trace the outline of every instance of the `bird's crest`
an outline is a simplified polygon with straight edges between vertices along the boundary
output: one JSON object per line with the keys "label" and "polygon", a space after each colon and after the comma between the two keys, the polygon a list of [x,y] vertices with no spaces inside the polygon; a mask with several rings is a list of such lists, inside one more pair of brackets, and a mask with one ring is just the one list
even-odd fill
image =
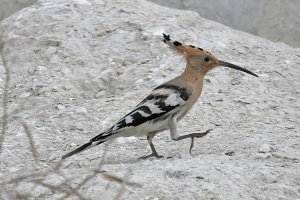
{"label": "bird's crest", "polygon": [[211,54],[210,52],[206,51],[199,47],[197,47],[193,45],[187,45],[175,40],[175,41],[170,39],[170,36],[163,33],[163,42],[167,44],[173,49],[180,54],[184,55],[186,58],[190,55],[200,54],[204,53],[208,53]]}

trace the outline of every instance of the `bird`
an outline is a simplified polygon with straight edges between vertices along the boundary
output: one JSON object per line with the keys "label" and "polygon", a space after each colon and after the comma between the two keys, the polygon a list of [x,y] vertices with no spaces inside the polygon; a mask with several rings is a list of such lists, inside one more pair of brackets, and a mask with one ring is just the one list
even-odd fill
{"label": "bird", "polygon": [[194,143],[194,138],[199,138],[208,134],[212,130],[210,129],[201,133],[192,133],[187,135],[179,136],[177,128],[178,122],[188,113],[199,98],[203,88],[204,76],[211,70],[217,67],[221,66],[241,71],[257,77],[258,75],[246,69],[231,63],[220,60],[215,56],[209,52],[201,48],[179,42],[175,40],[171,40],[170,35],[163,34],[163,42],[176,52],[184,57],[186,61],[186,66],[183,73],[169,81],[168,81],[157,87],[130,112],[120,119],[109,128],[91,139],[89,141],[78,148],[68,153],[61,158],[64,159],[113,139],[120,137],[138,136],[146,136],[151,149],[152,153],[148,155],[140,157],[139,159],[146,159],[152,157],[160,158],[164,157],[158,154],[153,144],[152,140],[155,135],[165,130],[169,130],[171,139],[175,141],[191,138],[192,140],[190,148],[190,154]]}

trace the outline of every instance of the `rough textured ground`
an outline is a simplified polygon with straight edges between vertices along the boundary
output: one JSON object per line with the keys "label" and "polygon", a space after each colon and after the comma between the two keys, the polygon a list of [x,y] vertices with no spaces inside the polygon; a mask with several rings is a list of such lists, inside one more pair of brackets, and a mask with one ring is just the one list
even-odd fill
{"label": "rough textured ground", "polygon": [[19,10],[25,7],[32,5],[37,0],[0,0],[0,21],[8,17]]}
{"label": "rough textured ground", "polygon": [[[64,199],[69,195],[68,199],[229,199],[300,199],[300,137],[299,133],[300,83],[300,50],[281,44],[277,44],[224,26],[201,18],[196,13],[165,8],[143,1],[74,0],[62,1],[41,0],[31,7],[26,8],[1,22],[0,31],[4,45],[2,53],[10,76],[8,92],[8,123],[0,157],[0,199]],[[181,123],[179,128],[181,135],[213,128],[212,133],[201,139],[197,139],[192,156],[188,152],[190,141],[172,142],[167,131],[153,139],[158,151],[167,158],[141,161],[136,159],[151,152],[146,140],[133,138],[115,140],[106,147],[100,146],[65,160],[58,169],[53,169],[63,155],[77,145],[82,144],[106,128],[129,111],[155,87],[179,74],[184,68],[184,61],[161,42],[162,31],[174,38],[203,48],[214,53],[221,59],[243,66],[257,73],[261,77],[257,78],[236,71],[218,68],[207,75],[203,93],[199,102]],[[99,173],[79,188],[78,184],[98,167],[101,160],[100,169],[137,184],[131,185],[120,184],[114,179],[110,181]],[[0,71],[1,98],[3,97],[6,77],[5,68],[1,66]],[[28,136],[32,135],[35,148],[31,150]],[[22,179],[18,176],[27,176],[31,174],[35,175]],[[1,114],[6,110],[1,107]],[[69,187],[78,188],[74,191]]]}
{"label": "rough textured ground", "polygon": [[195,11],[199,13],[201,17],[222,23],[236,29],[251,33],[268,39],[277,42],[283,42],[291,46],[300,48],[300,44],[300,1],[294,0],[243,0],[245,1],[237,0],[215,0],[211,1],[203,0],[148,0],[168,7]]}

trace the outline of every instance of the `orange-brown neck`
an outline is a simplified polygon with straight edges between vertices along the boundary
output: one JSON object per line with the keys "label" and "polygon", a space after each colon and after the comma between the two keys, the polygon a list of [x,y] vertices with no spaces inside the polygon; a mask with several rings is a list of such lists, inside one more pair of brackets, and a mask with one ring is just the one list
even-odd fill
{"label": "orange-brown neck", "polygon": [[192,108],[192,107],[197,101],[202,92],[203,86],[204,75],[201,71],[194,68],[190,65],[188,63],[184,71],[178,78],[184,81],[186,85],[191,88],[192,94],[188,100],[186,106],[186,112]]}
{"label": "orange-brown neck", "polygon": [[201,70],[193,68],[189,63],[187,63],[186,67],[182,75],[181,76],[182,79],[192,84],[193,85],[203,84],[203,80],[204,78],[205,72],[202,72]]}

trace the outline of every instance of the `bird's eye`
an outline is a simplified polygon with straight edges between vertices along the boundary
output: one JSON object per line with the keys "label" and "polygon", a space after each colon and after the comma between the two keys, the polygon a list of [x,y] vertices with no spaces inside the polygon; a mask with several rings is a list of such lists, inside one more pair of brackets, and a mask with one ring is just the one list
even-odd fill
{"label": "bird's eye", "polygon": [[204,57],[204,61],[207,62],[211,61],[210,60],[210,58],[208,57]]}

